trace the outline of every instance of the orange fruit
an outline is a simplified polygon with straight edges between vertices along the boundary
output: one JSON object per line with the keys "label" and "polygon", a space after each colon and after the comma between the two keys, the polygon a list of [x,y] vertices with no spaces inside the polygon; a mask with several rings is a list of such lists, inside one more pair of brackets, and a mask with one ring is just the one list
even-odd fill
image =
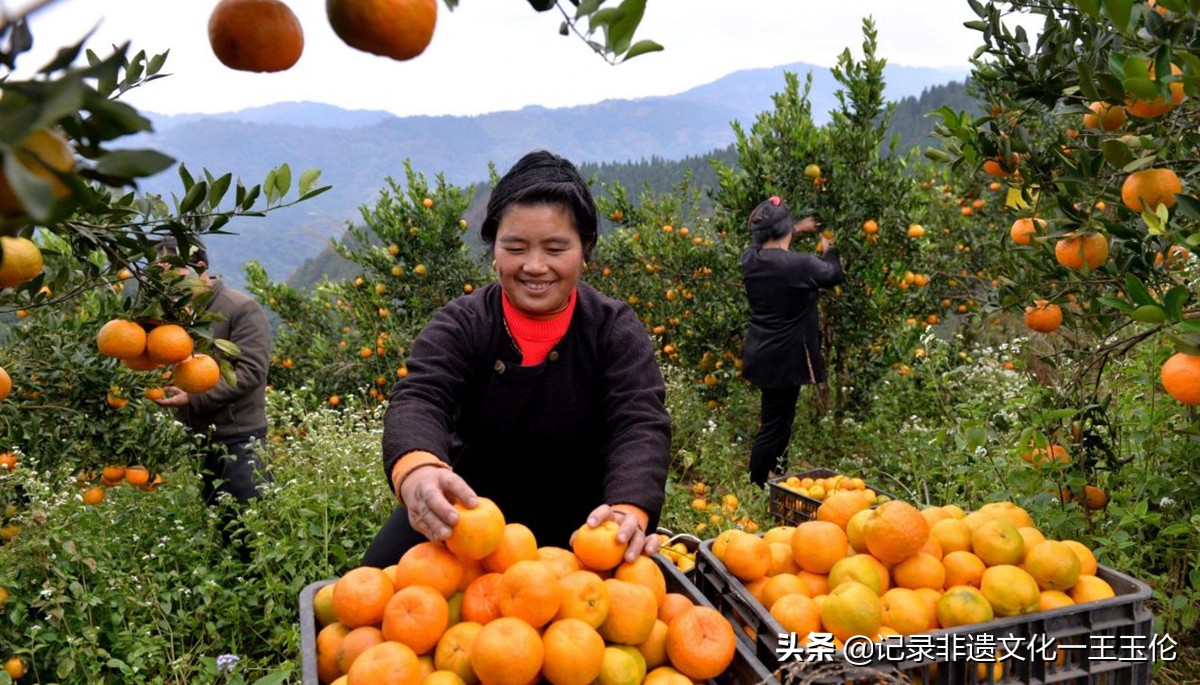
{"label": "orange fruit", "polygon": [[518,560],[503,572],[500,586],[499,607],[502,615],[520,618],[535,628],[540,628],[550,622],[558,612],[561,599],[561,591],[559,581],[545,565],[537,561],[529,560]]}
{"label": "orange fruit", "polygon": [[220,370],[216,361],[211,357],[205,354],[197,354],[174,365],[172,373],[172,383],[189,394],[202,394],[215,387],[220,379]]}
{"label": "orange fruit", "polygon": [[941,627],[937,618],[937,604],[943,592],[939,590],[934,590],[927,588],[919,588],[913,591],[923,600],[926,605],[927,611],[927,616],[929,620],[927,630],[935,630]]}
{"label": "orange fruit", "polygon": [[275,72],[287,70],[297,62],[303,50],[303,31],[299,20],[288,6],[279,0],[221,0],[210,15],[208,26],[209,43],[214,53],[223,64],[231,69],[256,72]]}
{"label": "orange fruit", "polygon": [[438,543],[426,541],[415,545],[406,551],[398,562],[395,577],[395,585],[397,590],[414,585],[422,585],[434,588],[447,599],[457,591],[463,572],[463,566],[460,560],[444,546]]}
{"label": "orange fruit", "polygon": [[1070,590],[1070,596],[1075,603],[1079,604],[1111,598],[1117,596],[1110,584],[1094,575],[1081,575],[1076,583]]}
{"label": "orange fruit", "polygon": [[808,585],[795,574],[784,573],[768,578],[766,583],[763,587],[761,604],[769,611],[777,600],[787,595],[796,594],[808,596]]}
{"label": "orange fruit", "polygon": [[887,591],[881,596],[882,619],[882,625],[891,628],[901,635],[907,635],[925,632],[929,629],[931,610],[925,599],[913,589],[898,587]]}
{"label": "orange fruit", "polygon": [[970,551],[957,550],[946,555],[942,561],[945,572],[944,587],[948,588],[960,585],[972,586],[978,588],[981,582],[983,574],[987,567],[983,560]]}
{"label": "orange fruit", "polygon": [[655,668],[666,663],[667,659],[665,646],[668,624],[660,619],[657,619],[649,637],[645,642],[637,645],[637,649],[642,655],[649,670]]}
{"label": "orange fruit", "polygon": [[98,505],[105,499],[105,491],[103,487],[99,486],[92,486],[84,491],[82,498],[84,503],[88,505]]}
{"label": "orange fruit", "polygon": [[756,535],[747,534],[736,537],[730,541],[725,551],[724,562],[730,573],[744,582],[754,581],[765,576],[770,567],[772,558],[770,545]]}
{"label": "orange fruit", "polygon": [[460,562],[462,565],[462,577],[457,588],[458,591],[465,591],[468,586],[475,580],[487,572],[483,567],[481,560],[464,559],[459,557]]}
{"label": "orange fruit", "polygon": [[606,617],[598,630],[607,642],[629,645],[638,645],[645,641],[649,636],[657,619],[658,607],[653,592],[644,586],[626,581],[611,578],[604,581],[609,597],[609,609]]}
{"label": "orange fruit", "polygon": [[477,622],[465,621],[451,626],[442,634],[437,643],[433,656],[435,669],[453,672],[460,677],[466,685],[474,685],[478,682],[478,678],[471,669],[470,658],[473,645],[475,640],[483,626]]}
{"label": "orange fruit", "polygon": [[538,557],[537,550],[538,546],[534,535],[528,527],[519,523],[506,523],[504,528],[500,544],[493,552],[482,559],[483,568],[488,571],[501,573],[517,562],[524,560],[535,561]]}
{"label": "orange fruit", "polygon": [[[870,555],[862,554],[856,554],[840,560],[832,567],[828,575],[828,584],[830,589],[835,589],[846,582],[855,582],[867,586],[879,596],[884,592],[884,580]],[[886,567],[882,573],[886,574]]]}
{"label": "orange fruit", "polygon": [[560,547],[548,546],[542,546],[537,549],[538,560],[544,564],[560,579],[570,573],[582,569],[579,561],[572,551]]}
{"label": "orange fruit", "polygon": [[820,574],[827,574],[836,562],[845,557],[848,549],[848,540],[842,528],[835,523],[827,521],[806,521],[795,528],[791,542],[793,557],[802,570]]}
{"label": "orange fruit", "polygon": [[829,590],[828,579],[827,574],[819,574],[801,570],[797,575],[807,586],[808,590],[806,594],[811,597],[815,597],[823,594],[827,594]]}
{"label": "orange fruit", "polygon": [[661,606],[667,592],[665,578],[658,564],[649,557],[640,555],[634,562],[624,562],[615,569],[612,577],[645,586],[653,592],[656,600],[656,607]]}
{"label": "orange fruit", "polygon": [[318,628],[323,628],[336,622],[337,621],[332,602],[334,583],[328,583],[320,588],[315,594],[313,600],[313,609]]}
{"label": "orange fruit", "polygon": [[634,647],[622,645],[606,646],[600,677],[598,678],[599,684],[621,685],[642,683],[646,677],[647,670],[644,655]]}
{"label": "orange fruit", "polygon": [[368,625],[379,625],[382,621],[385,609],[395,590],[393,581],[380,569],[369,567],[358,567],[348,572],[335,583],[333,594],[333,610],[339,622],[352,629]]}
{"label": "orange fruit", "polygon": [[1024,563],[1033,547],[1046,541],[1045,536],[1036,528],[1031,526],[1019,527],[1017,531],[1021,534],[1023,541],[1023,553],[1021,561],[1024,565]]}
{"label": "orange fruit", "polygon": [[480,576],[470,583],[464,592],[462,612],[463,618],[467,621],[485,624],[502,615],[499,606],[502,574],[496,573],[487,573]]}
{"label": "orange fruit", "polygon": [[[599,628],[607,617],[610,603],[607,587],[602,579],[595,572],[580,570],[568,574],[559,580],[560,594],[560,603],[554,619],[559,620],[570,618],[581,620],[593,628]],[[664,599],[663,608],[671,600],[668,594]]]}
{"label": "orange fruit", "polygon": [[951,518],[932,524],[930,531],[930,538],[936,540],[941,548],[944,555],[956,551],[969,551],[971,547],[971,531],[962,520]]}
{"label": "orange fruit", "polygon": [[[1156,118],[1171,110],[1184,99],[1183,82],[1174,80],[1169,86],[1171,97],[1169,102],[1164,98],[1160,97],[1150,101],[1141,100],[1131,96],[1127,98],[1126,107],[1130,115],[1142,118]],[[1148,66],[1150,80],[1156,80],[1157,74],[1154,64]],[[1169,66],[1172,74],[1178,76],[1182,74],[1181,68],[1173,64]]]}
{"label": "orange fruit", "polygon": [[145,485],[151,479],[148,471],[144,466],[138,465],[127,467],[124,476],[125,481],[133,485],[138,486]]}
{"label": "orange fruit", "polygon": [[663,622],[669,624],[673,618],[692,606],[694,606],[694,602],[686,595],[679,593],[668,593],[659,609],[658,618]]}
{"label": "orange fruit", "polygon": [[474,560],[482,559],[495,551],[499,546],[504,536],[505,522],[503,515],[495,503],[487,498],[479,497],[475,508],[468,508],[460,503],[455,503],[454,507],[458,517],[450,536],[445,542],[447,548],[457,556],[463,559]]}
{"label": "orange fruit", "polygon": [[778,526],[768,529],[762,537],[769,544],[782,543],[780,544],[790,545],[791,538],[795,528],[794,526]]}
{"label": "orange fruit", "polygon": [[103,325],[97,335],[97,346],[100,353],[106,356],[123,359],[135,358],[142,354],[146,347],[147,334],[143,328],[135,322],[123,319],[113,319]]}
{"label": "orange fruit", "polygon": [[1095,575],[1098,570],[1098,564],[1094,555],[1090,549],[1081,543],[1073,540],[1064,540],[1063,543],[1072,549],[1080,561],[1080,575]]}
{"label": "orange fruit", "polygon": [[996,616],[1005,617],[1028,613],[1036,611],[1040,601],[1040,590],[1037,582],[1028,572],[1014,565],[997,565],[989,568],[984,572],[979,589],[991,605]]}
{"label": "orange fruit", "polygon": [[938,600],[936,612],[939,625],[944,628],[950,628],[962,625],[976,624],[993,620],[994,614],[992,607],[979,589],[968,586],[957,586],[946,590]]}
{"label": "orange fruit", "polygon": [[832,589],[821,605],[821,617],[824,628],[843,643],[854,635],[875,635],[882,624],[882,603],[879,595],[863,584],[853,581],[848,581]]}
{"label": "orange fruit", "polygon": [[837,492],[827,497],[817,510],[817,520],[832,522],[844,530],[847,526],[850,519],[854,514],[869,507],[870,503],[861,491],[857,490],[836,491]]}
{"label": "orange fruit", "polygon": [[135,371],[147,371],[156,369],[161,366],[151,360],[148,355],[143,353],[135,357],[127,358],[122,359],[122,363],[127,367]]}
{"label": "orange fruit", "polygon": [[[336,35],[349,46],[365,52],[398,60],[408,60],[420,55],[431,42],[437,18],[437,4],[435,0],[327,0],[326,5],[328,20]],[[427,208],[433,204],[430,199]]]}
{"label": "orange fruit", "polygon": [[1012,565],[1019,563],[1024,553],[1024,541],[1018,529],[1011,523],[997,519],[983,522],[972,536],[972,550],[987,566]]}
{"label": "orange fruit", "polygon": [[1183,191],[1182,184],[1177,174],[1171,169],[1159,168],[1157,169],[1145,169],[1133,172],[1123,182],[1121,190],[1122,201],[1130,210],[1140,213],[1146,210],[1155,211],[1159,205],[1165,205],[1168,209],[1176,204],[1175,195]]}
{"label": "orange fruit", "polygon": [[357,659],[366,651],[372,647],[385,641],[380,629],[375,626],[362,626],[349,631],[343,640],[337,656],[338,665],[342,673],[347,673]]}
{"label": "orange fruit", "polygon": [[396,592],[386,605],[382,623],[382,632],[385,639],[405,644],[418,654],[425,654],[433,649],[449,624],[449,607],[445,597],[437,589],[424,585],[409,585]]}
{"label": "orange fruit", "polygon": [[[63,198],[70,194],[70,187],[59,178],[58,173],[70,173],[75,165],[75,157],[68,140],[55,129],[43,128],[34,131],[13,146],[15,158],[26,171],[48,184],[53,198]],[[32,278],[41,272],[42,256],[34,249],[11,263],[4,263],[0,268],[0,287],[12,287]],[[0,216],[11,216],[24,214],[25,208],[4,177],[0,176]],[[8,254],[11,241],[16,241],[27,248],[33,244],[25,238],[14,238],[4,237],[3,242],[3,252]],[[32,268],[35,262],[38,268]]]}
{"label": "orange fruit", "polygon": [[320,681],[324,683],[331,683],[343,673],[338,662],[338,655],[345,637],[349,634],[350,629],[340,623],[334,622],[321,629],[317,636],[316,643],[318,676]]}
{"label": "orange fruit", "polygon": [[605,521],[596,527],[589,526],[587,522],[581,525],[571,539],[572,549],[583,565],[592,570],[605,571],[616,568],[623,560],[628,545],[617,540],[620,525],[611,519]]}
{"label": "orange fruit", "polygon": [[805,594],[791,594],[780,597],[770,608],[770,613],[787,632],[795,633],[798,640],[805,641],[810,633],[821,631],[821,613],[814,601]]}
{"label": "orange fruit", "polygon": [[11,377],[3,367],[0,367],[0,401],[4,400],[11,393],[12,387],[12,382]]}
{"label": "orange fruit", "polygon": [[159,365],[173,364],[183,361],[192,355],[193,349],[193,341],[187,330],[180,326],[173,324],[167,324],[155,327],[146,335],[145,352],[149,359]]}
{"label": "orange fruit", "polygon": [[1169,358],[1162,366],[1160,372],[1160,379],[1165,389],[1170,396],[1180,402],[1189,405],[1200,405],[1200,355],[1192,355],[1180,352]]}
{"label": "orange fruit", "polygon": [[421,680],[420,665],[418,658],[410,648],[397,642],[383,642],[372,647],[361,654],[347,673],[346,685],[419,685]]}
{"label": "orange fruit", "polygon": [[1055,257],[1059,264],[1070,269],[1082,269],[1085,263],[1091,269],[1096,269],[1107,260],[1109,253],[1108,239],[1102,233],[1092,233],[1083,235],[1071,234],[1057,241],[1055,248]]}
{"label": "orange fruit", "polygon": [[1060,307],[1043,299],[1038,299],[1032,305],[1025,308],[1024,321],[1031,330],[1042,333],[1052,333],[1061,326],[1063,319],[1062,311]]}
{"label": "orange fruit", "polygon": [[1083,494],[1082,498],[1085,505],[1089,510],[1096,510],[1103,509],[1108,503],[1108,495],[1101,489],[1090,484],[1084,486]]}
{"label": "orange fruit", "polygon": [[1013,222],[1010,231],[1010,238],[1015,244],[1027,246],[1032,244],[1032,240],[1039,230],[1044,230],[1047,222],[1043,219],[1021,218]]}
{"label": "orange fruit", "polygon": [[711,547],[713,555],[719,560],[724,562],[725,558],[725,551],[730,541],[738,536],[746,534],[744,531],[736,528],[730,528],[718,534],[712,543]]}
{"label": "orange fruit", "polygon": [[897,564],[891,571],[892,579],[898,588],[914,589],[922,587],[938,590],[942,589],[945,582],[946,572],[942,562],[933,556],[924,552],[920,552]]}
{"label": "orange fruit", "polygon": [[729,621],[716,610],[708,607],[697,606],[687,610],[672,620],[668,626],[666,638],[666,651],[670,662],[674,668],[695,681],[700,681],[714,678],[724,673],[732,661],[736,650],[737,638]]}
{"label": "orange fruit", "polygon": [[603,639],[593,627],[577,619],[567,618],[555,622],[547,627],[542,637],[544,656],[542,668],[542,676],[554,685],[588,685],[600,675],[606,647]]}
{"label": "orange fruit", "polygon": [[[44,261],[38,246],[26,237],[18,237],[0,236],[0,286],[5,288],[14,287],[34,278],[42,272]],[[7,185],[0,175],[0,197],[7,189]]]}
{"label": "orange fruit", "polygon": [[471,666],[481,681],[490,685],[530,685],[541,671],[545,652],[541,637],[535,629],[520,619],[513,617],[502,617],[483,626],[474,640],[471,650]]}
{"label": "orange fruit", "polygon": [[784,543],[774,542],[769,544],[771,555],[771,561],[766,576],[773,576],[786,573],[794,574],[800,570],[799,565],[795,562],[790,543]]}
{"label": "orange fruit", "polygon": [[858,553],[866,553],[869,551],[866,545],[864,533],[866,521],[872,513],[870,509],[864,509],[851,516],[845,528],[846,536],[851,548]]}
{"label": "orange fruit", "polygon": [[1071,606],[1075,603],[1073,599],[1064,592],[1055,590],[1045,590],[1040,593],[1040,597],[1038,611],[1046,611],[1067,606]]}
{"label": "orange fruit", "polygon": [[1059,541],[1044,541],[1029,550],[1024,563],[1024,568],[1034,579],[1041,590],[1065,590],[1074,586],[1080,575],[1080,560],[1071,547]]}
{"label": "orange fruit", "polygon": [[1097,129],[1109,132],[1119,129],[1126,121],[1126,109],[1122,106],[1098,101],[1090,103],[1089,108],[1092,113],[1083,115],[1083,127],[1087,129]]}
{"label": "orange fruit", "polygon": [[872,555],[886,564],[896,564],[919,552],[929,537],[929,526],[925,519],[916,508],[905,502],[893,500],[877,507],[866,521],[864,529],[864,539]]}

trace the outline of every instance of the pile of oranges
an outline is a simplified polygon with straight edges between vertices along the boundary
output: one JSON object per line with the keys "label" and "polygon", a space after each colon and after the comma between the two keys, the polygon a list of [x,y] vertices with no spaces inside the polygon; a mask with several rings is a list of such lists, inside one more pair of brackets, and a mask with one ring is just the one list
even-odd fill
{"label": "pile of oranges", "polygon": [[859,491],[846,491],[820,506],[816,520],[769,529],[762,537],[728,530],[712,542],[712,554],[783,627],[805,643],[812,632],[831,633],[839,646],[854,635],[879,639],[965,625],[1114,597],[1114,589],[1097,575],[1098,564],[1091,550],[1078,542],[1047,540],[1024,509],[1009,502],[989,503],[971,514],[956,506],[917,508],[896,499],[872,509]]}
{"label": "pile of oranges", "polygon": [[446,542],[423,542],[408,550],[396,564],[385,569],[357,567],[319,590],[312,603],[319,630],[316,647],[319,679],[335,685],[460,685],[479,682],[498,685],[526,685],[541,678],[556,685],[621,684],[681,685],[718,676],[730,667],[738,640],[730,623],[715,609],[697,605],[685,594],[668,592],[665,576],[655,560],[641,555],[632,563],[623,561],[626,546],[616,540],[618,526],[611,521],[594,528],[582,525],[572,540],[572,550],[538,545],[529,528],[506,521],[495,503],[483,497],[473,510],[458,505],[459,519]]}
{"label": "pile of oranges", "polygon": [[790,476],[776,484],[805,497],[819,501],[824,501],[836,493],[846,491],[858,491],[869,505],[881,504],[891,499],[886,495],[880,495],[872,489],[867,487],[863,479],[856,477],[849,477],[842,474],[836,474],[831,476],[818,478]]}
{"label": "pile of oranges", "polygon": [[[219,383],[220,370],[216,361],[207,354],[194,354],[194,344],[189,332],[181,326],[174,324],[165,324],[156,326],[147,331],[140,323],[125,319],[113,319],[103,325],[97,334],[97,347],[100,353],[106,356],[121,359],[126,366],[136,371],[149,371],[171,365],[172,384],[189,393],[199,394],[209,391]],[[119,409],[123,404],[113,401],[121,399],[110,393],[109,405]]]}

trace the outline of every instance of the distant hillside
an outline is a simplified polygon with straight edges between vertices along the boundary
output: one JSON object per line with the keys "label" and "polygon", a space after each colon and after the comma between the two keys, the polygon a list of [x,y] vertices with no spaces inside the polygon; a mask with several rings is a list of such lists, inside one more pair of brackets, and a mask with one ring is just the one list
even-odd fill
{"label": "distant hillside", "polygon": [[[315,166],[323,171],[322,182],[333,186],[331,191],[297,207],[261,218],[238,219],[227,226],[234,235],[211,237],[209,247],[215,270],[237,285],[242,283],[241,263],[251,258],[260,260],[273,278],[284,279],[324,248],[329,237],[343,234],[347,223],[358,219],[358,207],[373,202],[386,176],[402,177],[402,161],[410,158],[415,169],[430,176],[440,173],[449,181],[463,186],[487,178],[490,161],[503,170],[530,149],[551,149],[579,163],[603,163],[618,160],[679,160],[725,148],[733,141],[730,121],[748,122],[771,106],[770,95],[783,89],[785,70],[814,76],[811,98],[819,122],[834,104],[835,84],[828,69],[800,63],[775,68],[743,71],[677,95],[629,100],[610,100],[591,105],[558,109],[536,107],[469,117],[397,117],[378,111],[346,111],[327,104],[285,103],[219,115],[154,116],[157,131],[129,144],[137,146],[151,145],[185,161],[194,174],[205,168],[215,172],[231,172],[248,184],[259,182],[270,168],[286,161],[297,171]],[[965,76],[965,70],[887,67],[888,97],[916,97],[926,88]],[[166,172],[144,183],[142,190],[164,193],[179,191],[175,174]]]}
{"label": "distant hillside", "polygon": [[[731,165],[736,163],[736,153],[732,146],[703,155],[691,156],[675,161],[656,158],[625,162],[585,163],[579,165],[581,175],[592,180],[591,189],[598,198],[603,194],[603,185],[619,183],[635,195],[647,187],[656,192],[667,192],[690,172],[694,183],[701,188],[714,188],[717,181],[711,162],[714,158]],[[317,283],[326,275],[332,280],[352,278],[357,275],[357,266],[325,248],[315,257],[307,259],[286,281],[291,285],[302,288],[308,288]],[[471,186],[472,201],[465,215],[471,226],[480,226],[485,215],[490,189],[487,183],[478,183]],[[475,231],[465,237],[475,251],[482,253],[484,247]],[[601,218],[601,234],[611,229],[611,221]],[[702,203],[701,211],[711,207],[711,200]],[[341,240],[349,240],[349,235],[342,235]]]}

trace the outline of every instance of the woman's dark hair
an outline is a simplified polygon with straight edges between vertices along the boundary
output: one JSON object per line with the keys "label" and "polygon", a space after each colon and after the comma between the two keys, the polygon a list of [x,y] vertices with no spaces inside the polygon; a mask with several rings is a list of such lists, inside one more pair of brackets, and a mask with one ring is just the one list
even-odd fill
{"label": "woman's dark hair", "polygon": [[786,204],[777,196],[773,196],[758,205],[751,213],[748,222],[748,227],[751,234],[751,240],[754,245],[761,245],[768,241],[781,238],[792,232],[796,221]]}
{"label": "woman's dark hair", "polygon": [[499,223],[507,209],[514,205],[549,205],[561,207],[570,214],[581,241],[585,260],[589,260],[598,235],[598,213],[590,189],[573,164],[564,158],[540,149],[525,155],[500,179],[490,195],[486,216],[481,227],[481,237],[486,244],[494,246]]}

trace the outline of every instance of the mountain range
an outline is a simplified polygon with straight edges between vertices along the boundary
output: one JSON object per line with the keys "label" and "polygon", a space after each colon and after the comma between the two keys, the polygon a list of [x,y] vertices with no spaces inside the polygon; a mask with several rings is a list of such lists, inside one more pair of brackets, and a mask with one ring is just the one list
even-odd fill
{"label": "mountain range", "polygon": [[[347,223],[359,219],[359,206],[373,203],[386,177],[402,178],[404,159],[431,178],[441,172],[448,182],[465,186],[488,179],[489,162],[502,171],[525,153],[536,148],[550,149],[578,163],[634,161],[655,157],[674,160],[726,147],[735,140],[730,123],[736,120],[748,127],[758,113],[772,109],[771,95],[784,89],[784,72],[813,75],[810,99],[816,123],[825,123],[836,105],[837,84],[828,68],[798,63],[765,69],[744,70],[678,94],[626,100],[607,100],[589,105],[553,109],[537,106],[473,116],[396,116],[384,111],[342,109],[334,105],[309,102],[287,102],[226,113],[161,115],[147,112],[155,132],[139,136],[135,146],[150,146],[182,160],[195,175],[203,167],[216,174],[231,172],[248,185],[260,182],[269,170],[287,161],[294,173],[314,167],[322,170],[321,182],[333,188],[319,197],[262,218],[237,218],[226,227],[234,234],[209,237],[208,246],[214,269],[236,286],[243,284],[242,262],[258,259],[274,280],[282,280],[325,247],[329,237],[342,235]],[[967,70],[888,66],[886,73],[888,99],[914,98],[936,85],[965,78]],[[142,191],[179,194],[178,178],[170,170],[143,182]]]}

